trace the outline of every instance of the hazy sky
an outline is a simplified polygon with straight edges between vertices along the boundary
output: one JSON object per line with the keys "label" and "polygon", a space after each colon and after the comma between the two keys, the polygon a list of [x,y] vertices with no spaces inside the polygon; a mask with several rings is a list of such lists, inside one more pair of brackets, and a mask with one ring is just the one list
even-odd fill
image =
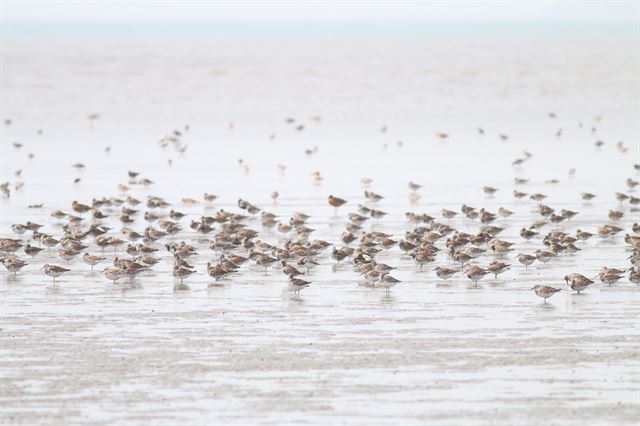
{"label": "hazy sky", "polygon": [[139,0],[135,1],[117,0],[0,0],[3,22],[20,21],[81,21],[142,20],[267,21],[318,21],[351,20],[362,21],[391,20],[397,21],[410,20],[427,20],[444,21],[457,20],[490,21],[494,20],[507,21],[536,20],[551,21],[638,21],[639,11],[638,0],[599,1],[547,0],[528,1],[524,0],[498,1],[294,1],[211,1],[197,0],[185,1]]}

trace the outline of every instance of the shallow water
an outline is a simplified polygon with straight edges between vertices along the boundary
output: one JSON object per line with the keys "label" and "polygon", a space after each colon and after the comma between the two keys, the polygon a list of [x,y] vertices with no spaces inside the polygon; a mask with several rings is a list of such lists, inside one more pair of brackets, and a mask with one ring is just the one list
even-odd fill
{"label": "shallow water", "polygon": [[[44,252],[14,277],[3,270],[0,279],[1,330],[0,413],[3,424],[175,424],[232,423],[573,424],[638,424],[640,408],[639,291],[626,277],[613,287],[597,284],[580,295],[572,294],[561,278],[572,271],[593,277],[602,266],[627,267],[630,250],[621,236],[578,243],[581,253],[524,268],[510,255],[511,269],[496,280],[486,277],[474,288],[466,278],[437,281],[432,267],[452,264],[443,253],[421,273],[396,247],[378,258],[398,268],[392,275],[403,281],[389,292],[359,285],[360,277],[346,264],[335,265],[326,253],[308,279],[314,283],[297,298],[286,291],[286,278],[277,270],[243,266],[241,273],[216,283],[203,271],[213,255],[205,239],[188,230],[188,221],[221,208],[235,211],[238,196],[284,218],[299,210],[311,215],[312,237],[337,243],[348,213],[364,202],[362,176],[374,179],[370,188],[386,197],[377,206],[390,214],[364,227],[401,236],[414,226],[403,217],[406,210],[438,216],[442,207],[458,210],[462,202],[495,212],[501,205],[517,213],[495,223],[507,228],[499,237],[516,243],[515,253],[543,248],[541,237],[525,242],[517,232],[539,217],[535,203],[512,198],[514,176],[530,178],[520,191],[547,193],[546,205],[580,211],[579,215],[559,226],[568,233],[580,228],[591,232],[608,221],[607,210],[619,208],[626,214],[617,224],[627,232],[640,215],[615,200],[613,191],[623,191],[638,159],[637,44],[632,33],[548,32],[541,36],[526,30],[406,33],[388,28],[379,35],[341,30],[293,36],[287,31],[166,32],[149,29],[137,33],[30,31],[9,30],[3,60],[3,120],[10,116],[14,123],[2,128],[1,180],[15,182],[14,172],[20,168],[25,187],[0,200],[0,233],[11,237],[10,224],[29,220],[46,224],[43,230],[60,236],[60,224],[48,216],[54,207],[69,211],[71,201],[118,195],[117,184],[127,182],[126,170],[136,170],[156,182],[147,189],[131,185],[133,196],[160,195],[188,214],[181,222],[186,230],[171,239],[194,241],[201,253],[192,260],[199,272],[176,288],[169,253],[160,251],[163,261],[130,284],[120,280],[115,286],[77,258],[56,285],[38,269],[45,261],[65,265],[53,252]],[[189,123],[184,154],[158,147],[158,138]],[[528,289],[541,282],[564,289],[545,304]],[[201,198],[204,191],[221,196],[212,206],[183,206],[182,197]],[[478,232],[479,223],[456,217],[447,223],[464,232]],[[336,215],[324,200],[330,193],[350,200]],[[410,205],[407,181],[423,183],[420,202]],[[259,238],[274,243],[281,237],[252,220],[248,224],[262,232]],[[526,149],[534,156],[518,169],[510,165]],[[306,126],[300,133],[283,120],[290,115]],[[491,199],[482,194],[483,184],[501,189]],[[587,190],[599,196],[585,205],[578,195]],[[314,186],[309,175],[319,169],[325,181]],[[90,128],[86,116],[96,111],[102,116]],[[451,133],[444,142],[433,136],[436,130]],[[276,204],[268,197],[273,189],[282,194]],[[614,147],[620,140],[630,149],[624,154]],[[70,167],[77,160],[87,165],[81,172]],[[45,202],[43,209],[27,209],[29,203]],[[239,157],[250,166],[248,173],[237,165]],[[147,225],[140,219],[131,228],[140,231]],[[278,162],[288,166],[283,176],[277,173]],[[486,265],[494,256],[485,254],[478,263]],[[319,152],[307,156],[303,150],[316,146]],[[119,230],[120,224],[112,217],[106,223]],[[18,151],[10,144],[16,140],[26,145]],[[598,150],[593,143],[598,138],[606,143]]]}

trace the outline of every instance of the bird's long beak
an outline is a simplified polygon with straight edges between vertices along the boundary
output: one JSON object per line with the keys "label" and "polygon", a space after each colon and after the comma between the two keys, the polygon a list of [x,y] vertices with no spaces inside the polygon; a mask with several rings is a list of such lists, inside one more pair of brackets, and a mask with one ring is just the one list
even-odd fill
{"label": "bird's long beak", "polygon": [[534,290],[535,288],[535,286],[530,289],[530,290]]}

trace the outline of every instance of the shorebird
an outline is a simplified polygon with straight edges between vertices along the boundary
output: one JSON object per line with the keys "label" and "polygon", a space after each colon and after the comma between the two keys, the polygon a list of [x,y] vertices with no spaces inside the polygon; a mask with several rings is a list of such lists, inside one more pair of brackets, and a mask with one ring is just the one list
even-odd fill
{"label": "shorebird", "polygon": [[53,282],[55,283],[56,278],[67,272],[71,271],[70,270],[56,265],[49,264],[45,264],[41,269],[43,269],[45,274],[48,276],[53,277]]}
{"label": "shorebird", "polygon": [[346,203],[347,203],[347,201],[343,199],[329,195],[327,199],[327,202],[333,207],[334,207],[335,213],[337,216],[337,209]]}
{"label": "shorebird", "polygon": [[93,270],[93,267],[99,263],[105,260],[107,258],[94,255],[90,255],[90,254],[85,252],[83,256],[83,261],[87,264],[91,266],[91,270]]}
{"label": "shorebird", "polygon": [[487,268],[488,271],[494,274],[496,280],[498,277],[498,275],[508,270],[511,265],[506,263],[494,260],[494,261],[490,262],[490,263]]}
{"label": "shorebird", "polygon": [[435,136],[442,140],[443,140],[449,137],[449,134],[445,132],[437,131],[439,132],[435,132]]}
{"label": "shorebird", "polygon": [[505,241],[498,240],[494,240],[490,245],[490,247],[492,250],[500,255],[504,255],[514,250],[510,246],[514,243],[510,243]]}
{"label": "shorebird", "polygon": [[387,273],[381,273],[379,280],[380,286],[386,289],[387,293],[390,289],[390,288],[394,286],[401,281],[393,277]]}
{"label": "shorebird", "polygon": [[364,193],[365,198],[367,198],[367,200],[373,203],[375,203],[383,199],[384,197],[381,195],[371,191],[365,190]]}
{"label": "shorebird", "polygon": [[623,277],[619,274],[625,272],[620,270],[603,268],[603,269],[598,276],[602,282],[610,286],[615,283]]}
{"label": "shorebird", "polygon": [[507,218],[512,215],[513,215],[513,212],[503,207],[500,207],[498,210],[498,214],[504,218],[506,219]]}
{"label": "shorebird", "polygon": [[481,279],[490,272],[478,266],[474,265],[467,269],[467,277],[474,282],[474,286],[477,286],[478,281]]}
{"label": "shorebird", "polygon": [[286,275],[290,276],[294,276],[303,275],[304,273],[293,266],[289,264],[284,260],[281,261],[282,267],[282,272]]}
{"label": "shorebird", "polygon": [[341,249],[339,250],[335,248],[335,246],[334,245],[331,255],[331,257],[339,263],[341,261],[349,256],[350,256],[350,252]]}
{"label": "shorebird", "polygon": [[530,265],[534,263],[536,259],[536,256],[529,255],[525,254],[518,254],[517,259],[518,257],[518,261],[522,264],[525,265],[525,270]]}
{"label": "shorebird", "polygon": [[483,192],[488,195],[491,196],[497,192],[498,190],[499,189],[489,186],[484,186],[483,188]]}
{"label": "shorebird", "polygon": [[521,199],[530,194],[528,194],[524,192],[515,190],[513,192],[513,196],[517,199]]}
{"label": "shorebird", "polygon": [[597,232],[598,236],[602,238],[608,238],[622,231],[623,229],[619,227],[612,225],[604,225],[604,226],[597,228],[596,232]]}
{"label": "shorebird", "polygon": [[24,249],[25,254],[32,257],[33,258],[39,253],[44,250],[43,248],[32,246],[29,244],[27,244]]}
{"label": "shorebird", "polygon": [[436,272],[437,277],[438,277],[446,281],[449,277],[450,278],[460,271],[457,270],[444,267],[438,267],[433,270]]}
{"label": "shorebird", "polygon": [[564,277],[565,282],[569,285],[571,289],[575,291],[579,294],[589,286],[595,282],[581,274],[577,273],[572,273]]}
{"label": "shorebird", "polygon": [[255,255],[255,260],[256,264],[262,267],[264,267],[264,275],[267,275],[267,269],[271,264],[276,263],[278,259],[266,255],[253,252],[257,255]]}
{"label": "shorebird", "polygon": [[552,253],[552,252],[540,250],[535,250],[535,255],[537,260],[543,263],[545,263],[552,259],[552,258],[556,256],[556,254]]}
{"label": "shorebird", "polygon": [[27,264],[20,259],[14,256],[5,256],[0,258],[0,263],[2,263],[7,270],[12,273],[15,274]]}
{"label": "shorebird", "polygon": [[289,287],[290,289],[295,292],[296,295],[299,295],[300,290],[307,287],[311,284],[311,282],[297,278],[296,279],[293,275],[289,275],[289,281],[288,279]]}
{"label": "shorebird", "polygon": [[59,255],[61,259],[66,260],[68,263],[80,253],[80,252],[70,248],[62,248],[58,250],[58,255]]}
{"label": "shorebird", "polygon": [[411,181],[410,181],[408,185],[409,189],[412,191],[417,191],[422,188],[422,185],[415,183]]}
{"label": "shorebird", "polygon": [[539,193],[535,193],[530,195],[530,199],[531,199],[537,202],[540,202],[546,198],[547,198],[547,196],[543,194]]}
{"label": "shorebird", "polygon": [[117,280],[121,278],[124,274],[124,273],[120,268],[116,267],[108,267],[103,270],[103,272],[104,276],[115,284]]}
{"label": "shorebird", "polygon": [[92,207],[85,204],[80,203],[74,200],[71,206],[74,211],[80,214],[82,214],[92,210]]}
{"label": "shorebird", "polygon": [[180,284],[182,284],[184,279],[185,278],[196,272],[196,271],[190,269],[182,266],[175,266],[173,270],[173,276],[180,279]]}
{"label": "shorebird", "polygon": [[369,213],[370,213],[370,216],[376,219],[379,219],[387,215],[387,213],[383,211],[375,209],[371,209]]}
{"label": "shorebird", "polygon": [[217,281],[232,272],[228,269],[224,266],[220,264],[213,264],[209,262],[207,264],[207,271],[208,275],[215,279]]}
{"label": "shorebird", "polygon": [[209,203],[213,203],[218,197],[219,196],[209,193],[205,192],[203,196],[204,201],[205,201]]}
{"label": "shorebird", "polygon": [[617,200],[620,202],[620,206],[626,200],[630,197],[626,194],[620,192],[616,192],[614,193],[616,200]]}
{"label": "shorebird", "polygon": [[576,238],[577,238],[582,241],[586,241],[587,240],[593,236],[593,234],[585,231],[580,230],[582,229],[577,229],[576,234]]}
{"label": "shorebird", "polygon": [[632,234],[626,234],[624,238],[625,243],[626,243],[633,247],[631,248],[640,249],[640,236],[630,235]]}
{"label": "shorebird", "polygon": [[523,228],[522,228],[520,232],[520,236],[522,236],[527,241],[534,237],[538,235],[538,233],[529,229]]}
{"label": "shorebird", "polygon": [[546,205],[542,205],[541,203],[538,208],[540,215],[544,217],[548,217],[552,215],[553,214],[555,210],[552,208]]}
{"label": "shorebird", "polygon": [[410,255],[415,261],[419,267],[419,271],[422,271],[423,265],[427,263],[433,262],[435,260],[432,253],[430,251],[422,250],[418,250],[416,251],[410,254]]}
{"label": "shorebird", "polygon": [[43,245],[48,248],[51,248],[56,246],[60,241],[52,237],[44,234],[40,240],[42,244]]}
{"label": "shorebird", "polygon": [[298,260],[297,265],[307,269],[307,275],[309,275],[310,274],[310,270],[315,268],[320,264],[312,258],[310,257],[303,257]]}
{"label": "shorebird", "polygon": [[579,248],[572,243],[569,243],[564,246],[565,253],[566,252],[567,252],[571,255],[573,255],[573,253],[575,253],[582,250],[582,249]]}
{"label": "shorebird", "polygon": [[361,275],[364,275],[366,282],[375,287],[375,283],[380,279],[381,274],[382,273],[374,269],[369,269],[371,270],[366,270],[363,272],[361,272]]}
{"label": "shorebird", "polygon": [[456,216],[457,214],[457,212],[450,210],[446,209],[442,209],[441,212],[442,216],[447,219],[450,219]]}
{"label": "shorebird", "polygon": [[608,217],[612,220],[616,221],[620,219],[624,216],[624,212],[623,211],[613,210],[609,210]]}
{"label": "shorebird", "polygon": [[556,293],[560,291],[560,289],[545,285],[537,285],[531,288],[531,290],[533,290],[537,296],[538,296],[544,299],[544,303],[546,303],[546,299],[552,296]]}
{"label": "shorebird", "polygon": [[12,224],[10,228],[15,234],[21,235],[25,233],[28,229],[29,228],[25,225],[21,224]]}

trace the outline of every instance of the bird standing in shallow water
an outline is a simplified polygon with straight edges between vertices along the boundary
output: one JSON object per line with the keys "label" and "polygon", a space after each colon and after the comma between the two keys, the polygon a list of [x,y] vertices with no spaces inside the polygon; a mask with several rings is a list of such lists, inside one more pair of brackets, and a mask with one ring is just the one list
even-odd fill
{"label": "bird standing in shallow water", "polygon": [[481,279],[490,272],[478,266],[474,265],[467,269],[467,277],[474,282],[474,286],[477,286],[478,281]]}
{"label": "bird standing in shallow water", "polygon": [[541,297],[544,299],[544,303],[546,303],[547,298],[551,297],[552,296],[556,293],[560,291],[560,289],[545,285],[537,285],[530,289],[533,290],[537,296]]}
{"label": "bird standing in shallow water", "polygon": [[184,279],[185,278],[196,272],[196,271],[190,269],[182,266],[175,266],[173,270],[173,276],[180,279],[180,284],[182,284]]}
{"label": "bird standing in shallow water", "polygon": [[5,256],[0,258],[0,262],[4,265],[7,270],[15,275],[19,270],[26,266],[26,263],[20,259],[14,256]]}
{"label": "bird standing in shallow water", "polygon": [[518,254],[518,260],[521,264],[525,265],[525,270],[530,265],[534,263],[537,258],[535,256],[524,254]]}
{"label": "bird standing in shallow water", "polygon": [[343,199],[329,195],[327,199],[327,202],[333,207],[335,211],[335,215],[337,215],[337,209],[343,205],[347,203],[347,201]]}
{"label": "bird standing in shallow water", "polygon": [[91,270],[93,270],[93,267],[99,263],[105,260],[107,258],[94,255],[90,255],[89,253],[84,253],[83,257],[83,261],[87,264],[91,266]]}
{"label": "bird standing in shallow water", "polygon": [[564,279],[571,289],[575,291],[579,294],[589,286],[595,282],[581,274],[577,273],[571,273],[573,274],[565,275]]}
{"label": "bird standing in shallow water", "polygon": [[105,277],[110,280],[115,284],[117,280],[121,278],[124,274],[124,271],[117,267],[108,267],[103,270],[103,272]]}
{"label": "bird standing in shallow water", "polygon": [[47,276],[49,276],[53,278],[53,282],[55,283],[56,278],[67,272],[71,271],[70,270],[56,265],[49,264],[45,264],[42,268]]}
{"label": "bird standing in shallow water", "polygon": [[506,271],[510,268],[511,265],[506,263],[495,260],[494,260],[487,266],[487,270],[492,273],[494,274],[496,280],[498,277],[498,275]]}
{"label": "bird standing in shallow water", "polygon": [[390,288],[401,282],[401,281],[393,277],[387,273],[382,273],[379,278],[380,286],[386,289],[387,293],[390,289]]}
{"label": "bird standing in shallow water", "polygon": [[293,275],[289,275],[289,288],[293,291],[294,291],[296,295],[299,295],[300,290],[307,287],[311,284],[311,282],[297,278],[296,279]]}
{"label": "bird standing in shallow water", "polygon": [[438,267],[433,270],[435,271],[437,276],[442,279],[446,281],[449,278],[455,275],[455,274],[460,271],[457,270],[444,267]]}

